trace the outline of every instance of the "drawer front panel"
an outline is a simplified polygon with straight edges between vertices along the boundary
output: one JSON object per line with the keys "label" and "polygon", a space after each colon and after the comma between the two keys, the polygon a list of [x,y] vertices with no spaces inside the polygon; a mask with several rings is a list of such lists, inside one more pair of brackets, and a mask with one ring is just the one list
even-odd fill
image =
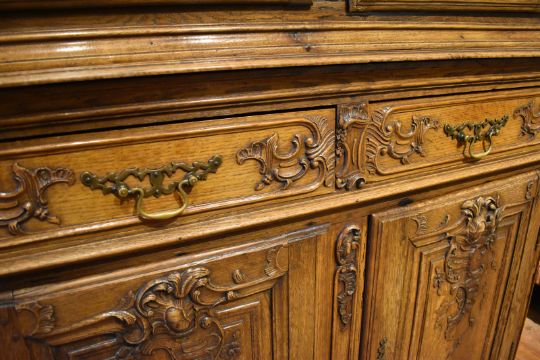
{"label": "drawer front panel", "polygon": [[528,91],[503,94],[462,95],[449,98],[426,98],[419,100],[354,105],[341,107],[338,127],[337,160],[337,186],[349,189],[410,174],[423,174],[437,169],[499,158],[502,153],[531,151],[531,146],[538,146],[540,139],[540,95]]}
{"label": "drawer front panel", "polygon": [[41,232],[65,227],[80,228],[86,224],[106,224],[111,229],[117,225],[136,224],[140,219],[152,221],[154,217],[165,218],[289,197],[332,192],[334,187],[334,110],[317,110],[303,112],[267,115],[98,133],[41,140],[20,142],[13,147],[0,149],[0,188],[4,193],[0,195],[0,216],[1,234],[6,237],[27,232]]}
{"label": "drawer front panel", "polygon": [[[519,332],[502,336],[511,312],[518,318],[525,316],[526,306],[511,305],[513,292],[524,284],[530,292],[530,285],[518,280],[522,273],[532,274],[534,262],[522,260],[534,251],[537,228],[529,229],[529,221],[539,215],[531,212],[538,189],[538,173],[528,173],[484,186],[480,186],[406,207],[378,213],[373,216],[373,233],[370,243],[372,256],[368,261],[366,307],[363,352],[362,359],[373,359],[383,353],[388,359],[415,358],[431,358],[434,353],[440,358],[460,359],[465,358],[486,359],[497,352],[504,342],[519,336]],[[508,353],[494,358],[509,358]]]}

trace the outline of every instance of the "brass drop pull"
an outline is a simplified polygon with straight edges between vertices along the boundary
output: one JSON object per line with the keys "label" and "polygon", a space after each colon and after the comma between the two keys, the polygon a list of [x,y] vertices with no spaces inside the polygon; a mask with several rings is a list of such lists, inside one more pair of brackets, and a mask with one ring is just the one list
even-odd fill
{"label": "brass drop pull", "polygon": [[[104,177],[100,177],[90,172],[83,172],[80,176],[82,183],[93,190],[100,189],[104,195],[112,194],[121,199],[132,198],[136,198],[135,210],[137,215],[143,219],[158,220],[166,220],[181,215],[189,204],[189,198],[186,189],[192,188],[199,180],[206,180],[208,173],[215,173],[222,163],[222,158],[218,155],[214,155],[207,163],[195,162],[190,165],[182,162],[174,162],[156,169],[146,169],[132,168],[123,170],[117,173],[110,173]],[[157,198],[163,195],[167,195],[175,192],[177,193],[179,197],[180,208],[172,210],[163,211],[155,213],[149,213],[144,210],[142,205],[143,199],[152,196]],[[147,187],[131,187],[124,181],[130,176],[140,181],[148,177],[151,186]],[[170,177],[180,169],[186,173],[182,179],[171,183],[167,185],[163,185],[164,177]]]}
{"label": "brass drop pull", "polygon": [[[457,139],[459,143],[465,145],[464,153],[468,153],[468,157],[475,160],[479,160],[489,154],[492,149],[492,137],[498,135],[509,119],[509,115],[506,115],[501,118],[492,120],[487,119],[482,122],[476,123],[466,123],[455,127],[449,124],[445,124],[444,129],[445,134],[453,139]],[[475,153],[473,149],[476,142],[482,142],[483,152]],[[468,135],[464,131],[468,130],[473,133]],[[482,131],[489,126],[488,130],[482,133]]]}

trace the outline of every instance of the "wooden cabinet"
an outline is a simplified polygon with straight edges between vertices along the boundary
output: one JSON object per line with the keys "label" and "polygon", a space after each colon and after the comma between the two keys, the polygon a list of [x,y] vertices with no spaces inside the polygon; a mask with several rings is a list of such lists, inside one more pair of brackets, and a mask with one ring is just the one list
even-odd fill
{"label": "wooden cabinet", "polygon": [[[512,327],[511,313],[522,319],[527,310],[525,298],[529,297],[535,257],[526,255],[536,253],[536,236],[538,232],[538,208],[533,209],[533,200],[538,188],[538,176],[534,172],[485,185],[470,188],[401,208],[392,209],[372,215],[368,270],[365,333],[362,358],[431,358],[434,353],[441,358],[499,359],[511,357],[519,339],[520,327]],[[524,286],[519,292],[521,299],[516,298],[516,291]],[[529,278],[524,283],[519,277]]]}
{"label": "wooden cabinet", "polygon": [[540,24],[538,0],[502,1],[441,0],[435,3],[421,0],[0,0],[0,360],[82,359],[201,360],[511,359],[515,355],[540,255]]}

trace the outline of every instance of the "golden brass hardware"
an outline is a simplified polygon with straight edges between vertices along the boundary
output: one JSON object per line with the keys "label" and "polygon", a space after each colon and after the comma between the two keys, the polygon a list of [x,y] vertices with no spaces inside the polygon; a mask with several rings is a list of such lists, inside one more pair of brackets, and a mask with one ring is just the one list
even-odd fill
{"label": "golden brass hardware", "polygon": [[[498,135],[501,130],[506,124],[510,116],[506,115],[499,119],[495,119],[493,120],[487,119],[479,123],[466,123],[455,127],[449,124],[444,125],[444,130],[445,134],[453,139],[457,139],[459,143],[465,145],[464,154],[468,147],[468,157],[475,160],[479,160],[489,154],[492,149],[492,137]],[[479,153],[473,153],[474,144],[482,141],[483,151]],[[471,135],[464,134],[466,129],[472,131]],[[483,134],[482,130],[488,126],[490,127]],[[488,146],[486,150],[486,142]]]}
{"label": "golden brass hardware", "polygon": [[[158,220],[163,220],[172,218],[181,215],[189,204],[189,198],[186,189],[192,188],[199,180],[206,180],[208,173],[215,173],[222,162],[221,156],[215,154],[207,163],[195,162],[191,165],[181,162],[174,162],[156,169],[146,169],[132,168],[123,170],[117,173],[111,173],[103,177],[99,177],[90,172],[83,172],[80,176],[82,183],[93,190],[100,189],[104,195],[112,194],[121,199],[130,198],[136,198],[135,213],[143,219]],[[152,196],[157,198],[162,195],[166,195],[176,192],[179,196],[180,208],[172,210],[163,211],[156,213],[149,213],[144,210],[142,205],[143,199]],[[130,176],[142,181],[148,176],[151,187],[132,187],[124,182]],[[181,180],[175,181],[165,186],[163,184],[165,177],[171,177],[178,169],[187,172]]]}

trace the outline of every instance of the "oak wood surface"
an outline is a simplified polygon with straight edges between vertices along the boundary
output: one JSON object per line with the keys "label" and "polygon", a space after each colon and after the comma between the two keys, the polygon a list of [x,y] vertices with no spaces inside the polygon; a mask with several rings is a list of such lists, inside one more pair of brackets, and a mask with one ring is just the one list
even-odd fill
{"label": "oak wood surface", "polygon": [[[514,358],[539,259],[540,197],[540,79],[540,22],[533,2],[397,2],[371,2],[383,12],[363,12],[366,1],[219,0],[198,2],[114,0],[0,1],[0,350],[0,359],[368,359],[501,358]],[[187,198],[190,202],[184,211],[168,220],[151,219],[153,213],[181,208]],[[495,13],[502,8],[520,13]]]}

